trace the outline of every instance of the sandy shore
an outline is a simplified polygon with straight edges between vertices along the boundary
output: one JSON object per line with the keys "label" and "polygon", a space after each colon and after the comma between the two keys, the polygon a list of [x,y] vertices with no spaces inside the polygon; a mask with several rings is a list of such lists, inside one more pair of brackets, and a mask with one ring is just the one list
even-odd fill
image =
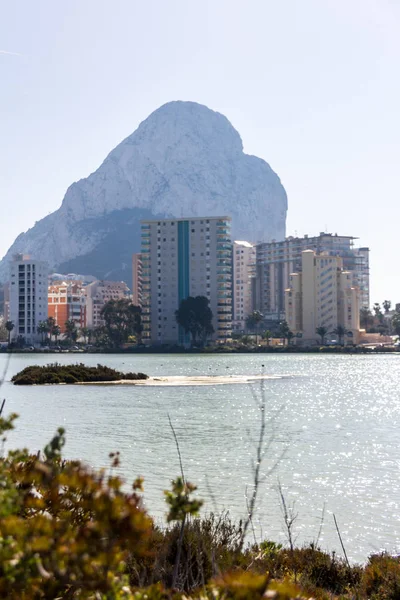
{"label": "sandy shore", "polygon": [[125,385],[148,386],[194,386],[215,385],[238,384],[243,384],[255,382],[261,380],[280,379],[284,376],[270,375],[243,375],[219,376],[178,376],[156,377],[150,377],[146,380],[120,380],[108,382],[83,382],[74,385]]}

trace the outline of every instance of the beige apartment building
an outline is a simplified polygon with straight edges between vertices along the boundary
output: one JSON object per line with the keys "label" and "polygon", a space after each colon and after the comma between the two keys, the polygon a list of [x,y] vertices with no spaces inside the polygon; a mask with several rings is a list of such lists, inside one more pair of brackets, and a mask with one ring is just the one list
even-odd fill
{"label": "beige apartment building", "polygon": [[252,287],[255,274],[256,246],[246,241],[235,241],[233,244],[233,328],[239,330],[244,329],[247,316],[253,311],[253,291]]}
{"label": "beige apartment building", "polygon": [[332,256],[327,253],[318,254],[312,250],[304,250],[301,256],[302,263],[300,272],[289,274],[290,285],[285,291],[285,307],[286,319],[292,332],[300,336],[303,343],[314,343],[319,340],[316,329],[321,326],[325,327],[330,334],[340,325],[346,329],[345,339],[352,343],[358,343],[360,330],[359,313],[360,306],[359,297],[359,290],[355,283],[354,273],[343,269],[343,261],[340,257]]}
{"label": "beige apartment building", "polygon": [[154,344],[169,343],[190,344],[190,338],[177,324],[175,314],[182,300],[190,296],[204,296],[208,298],[213,315],[214,339],[221,341],[231,337],[232,327],[232,246],[230,234],[231,218],[224,217],[198,217],[142,221],[141,232],[142,276],[142,303],[143,341]]}
{"label": "beige apartment building", "polygon": [[302,267],[302,251],[307,250],[314,250],[317,254],[324,253],[342,258],[344,269],[353,272],[354,282],[360,290],[360,306],[369,308],[370,303],[369,292],[369,248],[354,248],[355,237],[334,235],[327,233],[321,233],[317,236],[288,237],[284,241],[258,244],[256,248],[256,273],[254,289],[254,308],[263,313],[266,318],[273,318],[277,320],[284,318],[285,306],[285,289],[289,287],[291,273],[300,272]]}
{"label": "beige apartment building", "polygon": [[92,282],[85,287],[86,297],[86,323],[88,327],[93,328],[105,325],[101,316],[101,311],[105,304],[110,300],[116,300],[130,297],[130,290],[125,282],[120,282],[102,280]]}

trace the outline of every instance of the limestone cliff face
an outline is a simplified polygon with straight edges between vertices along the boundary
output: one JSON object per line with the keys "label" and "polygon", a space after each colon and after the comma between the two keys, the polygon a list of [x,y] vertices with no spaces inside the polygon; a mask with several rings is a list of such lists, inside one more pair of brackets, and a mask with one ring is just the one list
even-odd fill
{"label": "limestone cliff face", "polygon": [[196,103],[175,101],[162,106],[148,117],[135,132],[117,146],[94,173],[70,186],[59,209],[39,222],[31,229],[17,238],[0,264],[0,280],[7,279],[8,262],[14,253],[21,252],[48,262],[51,268],[73,270],[102,277],[120,274],[125,269],[130,269],[130,255],[140,248],[139,220],[153,216],[185,217],[205,215],[232,215],[232,231],[234,238],[252,241],[265,241],[284,238],[287,207],[286,193],[278,177],[264,160],[244,154],[240,136],[224,116]]}

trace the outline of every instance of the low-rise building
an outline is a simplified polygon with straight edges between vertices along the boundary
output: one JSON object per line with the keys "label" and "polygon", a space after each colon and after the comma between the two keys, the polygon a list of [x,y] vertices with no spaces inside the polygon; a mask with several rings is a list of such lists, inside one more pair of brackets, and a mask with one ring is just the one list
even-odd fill
{"label": "low-rise building", "polygon": [[53,281],[48,288],[48,316],[54,318],[56,323],[60,328],[63,334],[66,330],[65,325],[68,320],[74,321],[78,329],[86,327],[86,294],[82,281]]}
{"label": "low-rise building", "polygon": [[304,343],[313,343],[318,341],[317,327],[325,327],[330,336],[340,326],[346,331],[344,339],[348,339],[353,343],[358,343],[360,330],[359,311],[360,307],[358,287],[355,285],[356,279],[353,272],[344,270],[342,258],[336,256],[332,256],[327,253],[318,254],[312,250],[302,251],[302,263],[300,272],[290,274],[290,285],[285,291],[285,307],[286,319],[292,332],[300,337]]}
{"label": "low-rise building", "polygon": [[101,316],[101,312],[104,306],[108,301],[121,299],[130,297],[130,290],[125,282],[119,282],[103,280],[92,282],[85,287],[86,301],[86,323],[88,327],[93,328],[105,325]]}

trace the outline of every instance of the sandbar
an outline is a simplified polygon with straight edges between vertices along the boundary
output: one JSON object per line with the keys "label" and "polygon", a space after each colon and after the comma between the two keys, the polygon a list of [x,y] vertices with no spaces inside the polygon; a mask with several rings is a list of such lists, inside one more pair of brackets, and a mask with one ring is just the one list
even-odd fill
{"label": "sandbar", "polygon": [[227,375],[181,376],[170,376],[150,377],[146,380],[125,380],[90,382],[79,382],[73,385],[114,385],[157,386],[163,387],[170,386],[194,386],[244,384],[253,383],[257,381],[281,379],[288,376],[278,375]]}

